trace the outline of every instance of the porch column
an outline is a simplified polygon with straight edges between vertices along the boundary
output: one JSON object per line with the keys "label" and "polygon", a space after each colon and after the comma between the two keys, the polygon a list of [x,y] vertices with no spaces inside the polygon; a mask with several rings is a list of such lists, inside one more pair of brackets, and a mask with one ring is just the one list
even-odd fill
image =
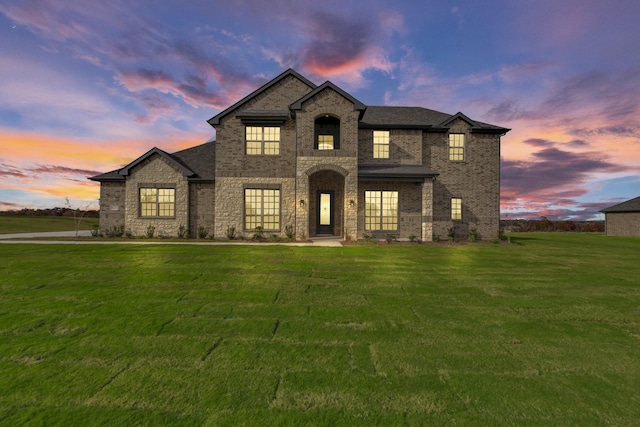
{"label": "porch column", "polygon": [[430,178],[425,178],[422,187],[422,241],[429,242],[433,241],[433,183],[434,179]]}
{"label": "porch column", "polygon": [[359,237],[357,235],[358,205],[358,183],[357,164],[346,177],[345,175],[344,202],[344,229],[343,240],[351,239],[355,240]]}

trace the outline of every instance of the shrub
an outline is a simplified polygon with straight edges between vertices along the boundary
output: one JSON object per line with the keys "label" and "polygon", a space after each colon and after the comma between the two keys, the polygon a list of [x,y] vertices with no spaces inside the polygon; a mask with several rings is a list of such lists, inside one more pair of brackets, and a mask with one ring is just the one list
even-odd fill
{"label": "shrub", "polygon": [[450,227],[449,229],[448,227],[447,234],[448,240],[451,242],[455,241],[456,236],[456,232],[455,227]]}
{"label": "shrub", "polygon": [[235,240],[236,238],[236,231],[235,226],[230,226],[227,228],[226,235],[229,240]]}
{"label": "shrub", "polygon": [[182,239],[186,238],[189,232],[189,231],[185,226],[181,224],[179,227],[178,232],[178,237]]}
{"label": "shrub", "polygon": [[126,238],[131,239],[134,237],[132,232],[129,228],[124,234]]}
{"label": "shrub", "polygon": [[125,230],[125,226],[123,224],[121,225],[115,225],[114,224],[112,233],[113,237],[122,237],[124,234]]}
{"label": "shrub", "polygon": [[388,244],[389,244],[395,241],[396,240],[396,236],[392,234],[387,234],[385,239]]}
{"label": "shrub", "polygon": [[418,237],[414,235],[410,235],[409,237],[409,241],[412,242],[416,242],[417,238]]}
{"label": "shrub", "polygon": [[256,226],[255,229],[254,233],[252,237],[252,240],[257,241],[259,241],[263,240],[263,230],[261,226]]}
{"label": "shrub", "polygon": [[478,238],[478,233],[476,228],[473,228],[469,230],[468,239],[469,242],[475,242]]}
{"label": "shrub", "polygon": [[149,225],[148,226],[146,232],[146,237],[149,238],[153,238],[155,233],[155,226]]}
{"label": "shrub", "polygon": [[207,236],[209,232],[210,231],[206,228],[202,226],[199,226],[197,231],[197,235],[199,239],[205,239]]}
{"label": "shrub", "polygon": [[293,240],[295,235],[295,231],[293,226],[292,225],[289,225],[285,226],[285,233],[286,237],[290,240]]}
{"label": "shrub", "polygon": [[99,226],[95,224],[92,224],[90,232],[92,237],[98,237],[99,235]]}

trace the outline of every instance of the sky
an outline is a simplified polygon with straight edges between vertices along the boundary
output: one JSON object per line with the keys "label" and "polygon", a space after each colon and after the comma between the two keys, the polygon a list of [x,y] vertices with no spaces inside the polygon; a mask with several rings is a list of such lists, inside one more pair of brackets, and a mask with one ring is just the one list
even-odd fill
{"label": "sky", "polygon": [[290,67],[319,85],[329,80],[368,105],[420,106],[452,114],[460,111],[473,119],[513,129],[501,139],[501,214],[503,218],[540,218],[563,220],[603,219],[600,209],[640,196],[640,0],[392,0],[325,0],[321,2],[302,0],[113,0],[97,2],[82,0],[0,0],[0,210],[65,207],[98,209],[99,184],[86,178],[122,167],[155,146],[171,153],[215,138],[216,133],[205,121]]}

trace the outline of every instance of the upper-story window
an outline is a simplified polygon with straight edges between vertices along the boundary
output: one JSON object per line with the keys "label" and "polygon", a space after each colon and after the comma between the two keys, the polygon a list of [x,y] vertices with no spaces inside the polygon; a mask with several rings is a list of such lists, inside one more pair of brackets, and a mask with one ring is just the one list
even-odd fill
{"label": "upper-story window", "polygon": [[378,158],[385,159],[389,158],[389,151],[390,131],[383,131],[373,130],[373,158]]}
{"label": "upper-story window", "polygon": [[449,160],[454,161],[465,161],[464,155],[465,141],[465,134],[449,134]]}
{"label": "upper-story window", "polygon": [[280,127],[258,126],[246,126],[246,155],[280,155]]}
{"label": "upper-story window", "polygon": [[326,115],[316,119],[314,125],[314,133],[315,139],[314,144],[314,148],[318,150],[332,150],[340,148],[340,120],[334,117]]}

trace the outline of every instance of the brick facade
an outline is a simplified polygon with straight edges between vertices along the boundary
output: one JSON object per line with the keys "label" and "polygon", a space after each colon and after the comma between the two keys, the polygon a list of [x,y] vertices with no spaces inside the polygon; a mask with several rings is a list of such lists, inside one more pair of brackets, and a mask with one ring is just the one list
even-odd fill
{"label": "brick facade", "polygon": [[[319,88],[292,70],[288,70],[208,121],[216,130],[217,140],[194,148],[194,152],[147,154],[123,169],[92,178],[101,182],[101,228],[103,232],[121,224],[134,234],[144,234],[150,224],[161,234],[177,236],[180,226],[188,227],[193,236],[199,227],[209,231],[209,237],[226,239],[228,227],[235,227],[237,233],[249,238],[255,230],[245,228],[246,205],[244,195],[246,189],[279,189],[279,229],[264,233],[283,236],[290,225],[299,239],[327,232],[348,239],[357,239],[369,235],[380,239],[391,235],[400,239],[421,239],[429,242],[435,237],[446,238],[449,229],[454,227],[458,238],[466,238],[470,229],[476,229],[480,238],[489,239],[497,236],[499,224],[500,162],[500,138],[508,129],[476,122],[459,113],[454,116],[418,107],[368,107],[328,81]],[[397,231],[367,230],[365,224],[365,191],[394,191],[398,192]],[[139,210],[139,188],[146,185],[170,186],[176,190],[175,218],[141,218]],[[280,130],[279,154],[275,155],[252,155],[246,153],[246,126],[277,126]],[[333,149],[319,150],[315,140],[319,123],[330,122],[339,137]],[[373,133],[376,129],[389,131],[389,159],[373,158]],[[318,229],[319,208],[318,199],[320,193],[332,194],[332,225]],[[465,135],[464,161],[449,161],[449,133],[461,133]],[[462,219],[451,220],[451,201],[453,197],[462,199]],[[208,164],[195,153],[212,146]]]}
{"label": "brick facade", "polygon": [[610,236],[621,236],[640,237],[640,212],[609,212],[605,214],[606,221],[605,222],[606,234]]}

